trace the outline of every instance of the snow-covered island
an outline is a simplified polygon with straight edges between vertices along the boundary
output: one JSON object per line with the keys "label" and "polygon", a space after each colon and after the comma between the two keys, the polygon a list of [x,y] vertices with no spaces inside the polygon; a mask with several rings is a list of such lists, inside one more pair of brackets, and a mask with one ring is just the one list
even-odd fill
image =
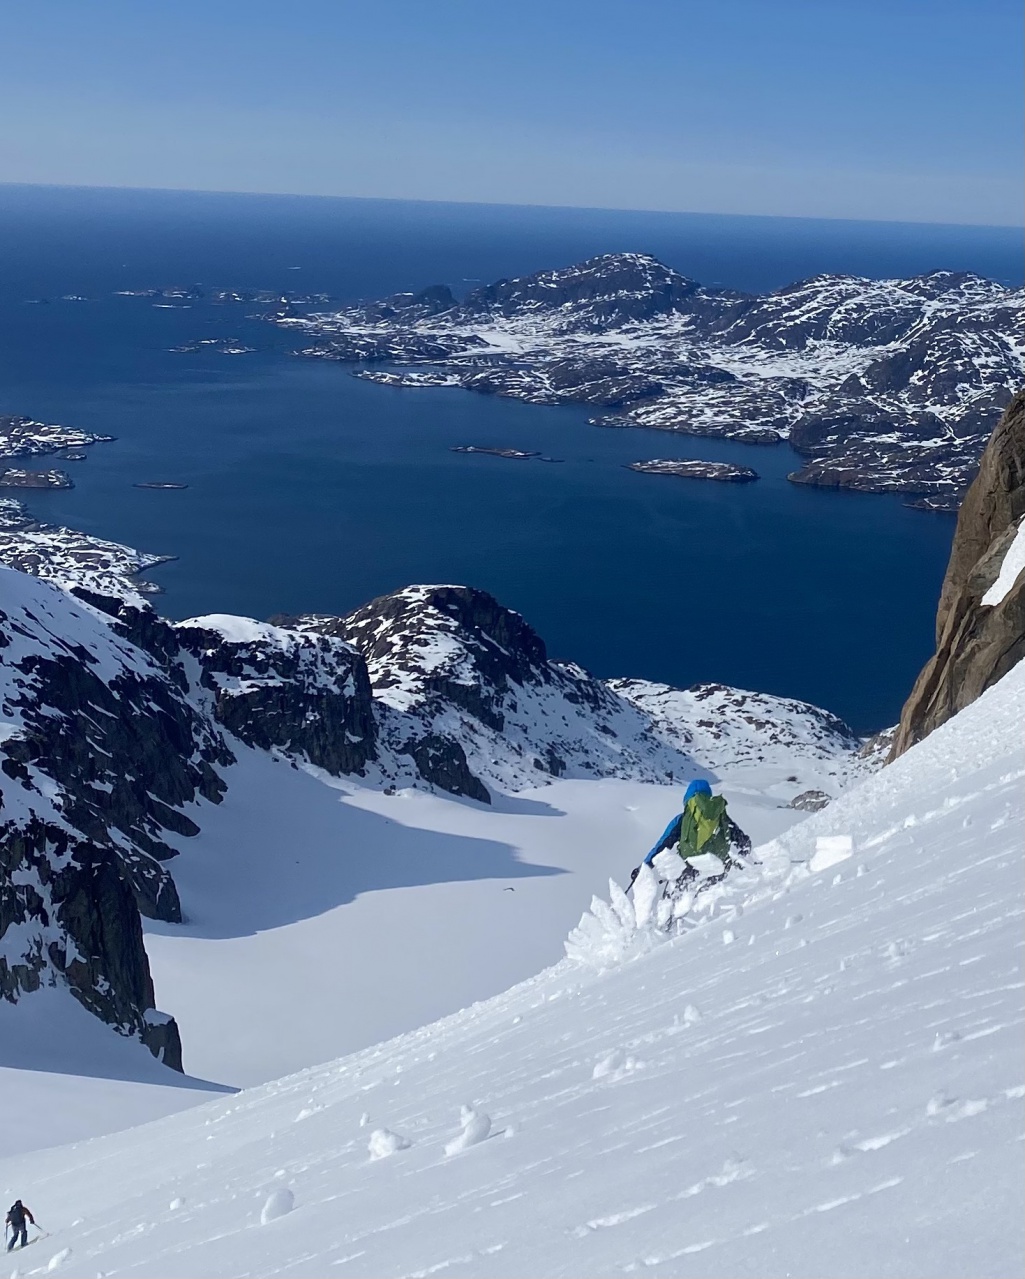
{"label": "snow-covered island", "polygon": [[527,460],[541,456],[538,451],[527,451],[510,448],[468,445],[451,446],[450,452],[465,454],[477,454],[488,455],[515,460]]}
{"label": "snow-covered island", "polygon": [[662,475],[740,483],[750,482],[759,479],[758,473],[751,468],[730,463],[680,459],[649,459],[628,464],[627,469],[648,474]]}
{"label": "snow-covered island", "polygon": [[824,274],[760,296],[702,286],[643,253],[617,253],[475,289],[460,301],[444,284],[311,316],[284,313],[269,317],[306,339],[298,354],[354,364],[354,375],[389,386],[454,386],[544,404],[576,403],[595,406],[597,425],[647,428],[766,444],[787,440],[803,461],[790,478],[801,483],[929,498],[927,509],[956,509],[1002,407],[1025,375],[1025,345],[1021,336],[1024,293],[970,273],[938,271],[908,279],[880,280]]}
{"label": "snow-covered island", "polygon": [[216,338],[201,338],[168,348],[170,353],[181,354],[193,354],[206,351],[229,355],[251,354],[256,348],[246,345],[237,338],[223,337]]}
{"label": "snow-covered island", "polygon": [[94,443],[111,441],[116,437],[88,432],[63,425],[43,422],[23,416],[0,414],[0,459],[48,454],[64,449],[79,450]]}
{"label": "snow-covered island", "polygon": [[71,489],[74,483],[65,471],[54,468],[43,470],[30,470],[21,468],[0,469],[0,488],[61,489]]}

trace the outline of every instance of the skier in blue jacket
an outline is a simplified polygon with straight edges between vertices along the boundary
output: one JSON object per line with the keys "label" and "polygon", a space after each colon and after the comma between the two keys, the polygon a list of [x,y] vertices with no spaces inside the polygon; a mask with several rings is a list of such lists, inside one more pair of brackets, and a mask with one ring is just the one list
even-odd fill
{"label": "skier in blue jacket", "polygon": [[[705,854],[713,854],[723,863],[723,874],[751,851],[752,841],[726,813],[726,800],[721,796],[713,796],[709,782],[696,778],[688,786],[684,795],[682,811],[669,822],[659,840],[643,860],[649,866],[662,850],[675,849],[684,860]],[[692,878],[697,873],[688,865],[682,878]],[[639,868],[632,873],[631,883],[636,876]]]}

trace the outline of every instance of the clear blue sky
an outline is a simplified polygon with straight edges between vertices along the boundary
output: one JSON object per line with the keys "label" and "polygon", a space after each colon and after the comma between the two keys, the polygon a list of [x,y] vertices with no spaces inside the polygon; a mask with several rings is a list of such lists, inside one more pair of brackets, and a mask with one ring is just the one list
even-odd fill
{"label": "clear blue sky", "polygon": [[0,10],[4,108],[0,115],[0,181],[162,187],[1019,225],[1022,220],[1022,18],[1018,0],[479,0],[9,0]]}

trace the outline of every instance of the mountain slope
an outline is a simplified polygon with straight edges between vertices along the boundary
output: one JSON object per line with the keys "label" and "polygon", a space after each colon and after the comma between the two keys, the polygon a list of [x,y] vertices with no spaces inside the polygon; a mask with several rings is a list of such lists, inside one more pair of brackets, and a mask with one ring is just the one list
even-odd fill
{"label": "mountain slope", "polygon": [[[632,682],[628,696],[570,663],[553,662],[526,621],[485,593],[464,587],[414,586],[374,601],[347,618],[300,618],[282,627],[221,614],[168,624],[129,589],[126,599],[97,594],[60,558],[39,567],[62,585],[0,569],[0,684],[4,721],[0,755],[0,997],[17,1003],[45,986],[66,987],[97,1016],[181,1067],[175,1020],[157,1011],[140,916],[152,920],[150,952],[164,954],[160,999],[199,1028],[191,1067],[231,1082],[253,1082],[401,1030],[496,991],[552,959],[574,903],[569,888],[534,906],[533,921],[504,907],[499,929],[460,928],[461,916],[487,907],[477,894],[488,880],[581,872],[578,896],[599,886],[606,867],[621,873],[640,858],[679,800],[675,778],[725,775],[741,753],[754,760],[773,747],[774,763],[731,789],[767,837],[795,819],[778,808],[808,787],[833,795],[861,766],[858,740],[838,720],[806,704],[710,686],[686,692]],[[253,1003],[252,966],[285,1007],[296,967],[321,979],[320,946],[345,948],[357,972],[368,943],[374,972],[386,971],[398,915],[404,937],[447,952],[451,983],[419,983],[411,1000],[390,999],[380,983],[352,991],[328,972],[334,1019],[309,1035],[302,1010],[296,1035],[267,1040],[261,1002]],[[523,795],[557,779],[606,778],[650,786],[642,801],[566,793],[571,820],[552,842],[537,819],[564,816],[555,796]],[[433,915],[386,897],[356,908],[361,926],[337,913],[363,894],[457,881],[467,888],[432,895]],[[476,807],[423,806],[408,794],[412,788],[463,796],[498,810],[494,824],[475,822]],[[247,941],[250,925],[276,934],[254,951]],[[627,806],[646,815],[632,824],[618,817]],[[576,847],[586,828],[592,865]],[[589,806],[610,818],[596,833]],[[355,813],[380,804],[377,820]],[[220,941],[215,962],[203,942]],[[536,945],[518,943],[525,928]]]}
{"label": "mountain slope", "polygon": [[[1001,1275],[1017,1272],[1022,1251],[1021,1068],[1022,999],[1020,878],[1025,667],[1021,666],[898,761],[764,849],[765,875],[720,902],[720,917],[605,973],[564,962],[505,995],[377,1048],[123,1135],[0,1163],[0,1181],[11,1193],[33,1187],[32,1206],[51,1230],[38,1261],[65,1274],[232,1275],[243,1273],[422,1275],[608,1274]],[[819,834],[853,835],[855,856],[818,872],[808,860]]]}

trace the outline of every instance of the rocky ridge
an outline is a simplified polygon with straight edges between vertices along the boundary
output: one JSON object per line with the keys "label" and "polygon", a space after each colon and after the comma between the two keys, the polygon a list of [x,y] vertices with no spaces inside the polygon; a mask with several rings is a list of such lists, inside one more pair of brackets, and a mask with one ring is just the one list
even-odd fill
{"label": "rocky ridge", "polygon": [[355,375],[391,385],[453,386],[545,404],[582,403],[603,411],[595,424],[656,429],[771,444],[787,438],[804,463],[791,477],[795,482],[928,497],[928,509],[955,509],[976,467],[994,420],[1025,373],[1025,338],[1022,331],[1023,293],[967,273],[939,271],[910,279],[877,281],[845,276],[818,276],[761,297],[701,286],[645,254],[618,253],[476,289],[460,302],[445,285],[317,315],[274,317],[309,340],[300,355],[359,364]]}
{"label": "rocky ridge", "polygon": [[0,569],[0,771],[0,996],[11,1000],[44,984],[64,984],[87,1008],[125,1034],[140,1038],[169,1065],[180,1067],[180,1046],[174,1021],[156,1014],[139,913],[170,920],[181,919],[177,891],[163,864],[173,854],[166,833],[188,835],[198,829],[182,809],[201,796],[216,803],[224,787],[213,766],[232,759],[222,738],[188,700],[181,684],[147,653],[118,633],[101,611],[54,586],[5,568]]}
{"label": "rocky ridge", "polygon": [[967,493],[960,514],[938,608],[936,652],[921,673],[904,708],[890,758],[895,758],[973,701],[1025,657],[1025,391],[1019,392],[997,425],[983,455],[979,474]]}
{"label": "rocky ridge", "polygon": [[543,784],[551,777],[619,777],[661,783],[699,769],[711,775],[726,763],[737,764],[745,748],[763,758],[799,755],[833,763],[837,787],[862,766],[856,755],[862,744],[842,721],[806,703],[709,684],[681,690],[645,681],[597,679],[575,663],[550,659],[544,642],[520,615],[502,606],[488,593],[461,585],[412,586],[374,600],[346,618],[315,615],[273,619],[281,625],[342,638],[358,649],[365,659],[373,692],[381,765],[386,783],[407,784],[410,759],[423,779],[442,789],[488,802],[491,789],[510,792]]}

